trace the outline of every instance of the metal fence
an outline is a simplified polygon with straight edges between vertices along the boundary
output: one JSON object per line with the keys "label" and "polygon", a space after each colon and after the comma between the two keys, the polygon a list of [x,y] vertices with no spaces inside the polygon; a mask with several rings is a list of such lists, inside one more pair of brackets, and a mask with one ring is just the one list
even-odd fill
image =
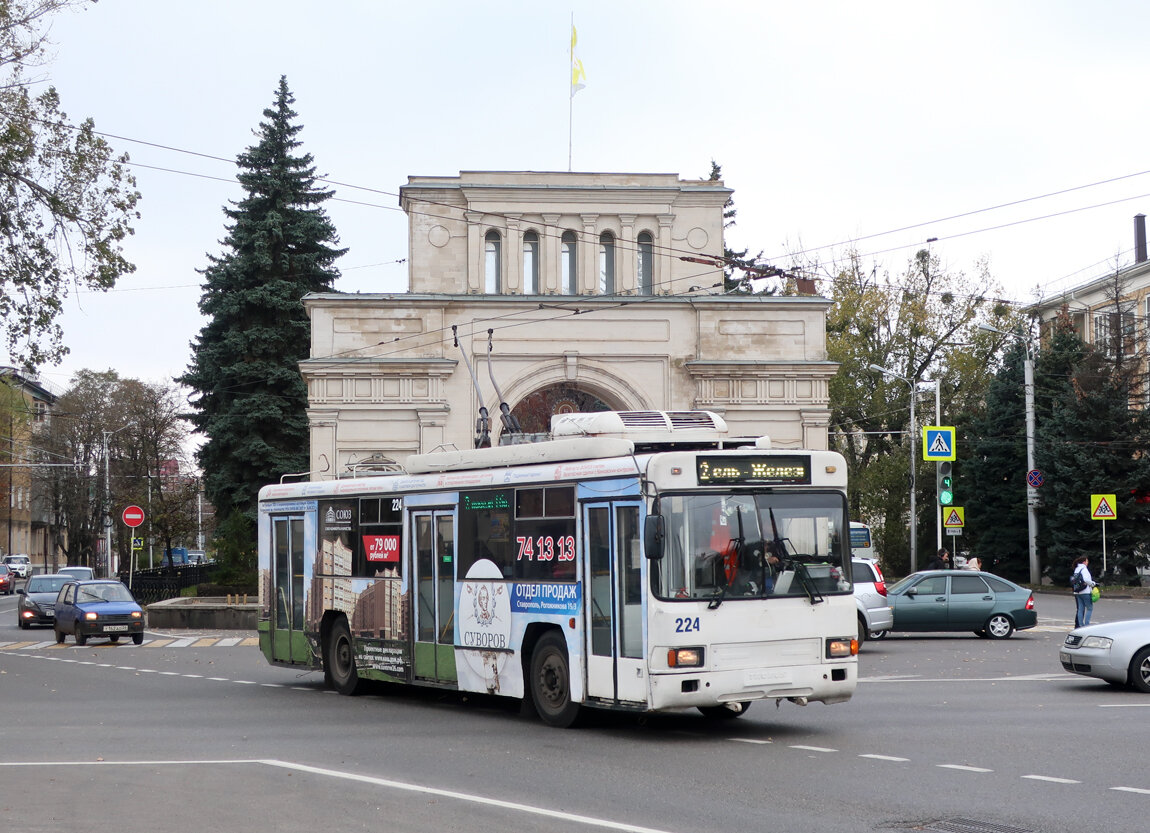
{"label": "metal fence", "polygon": [[138,602],[143,605],[181,596],[184,589],[212,581],[219,568],[217,564],[189,565],[173,567],[162,567],[137,571],[129,575],[127,571],[121,572],[118,578],[125,584],[129,585]]}

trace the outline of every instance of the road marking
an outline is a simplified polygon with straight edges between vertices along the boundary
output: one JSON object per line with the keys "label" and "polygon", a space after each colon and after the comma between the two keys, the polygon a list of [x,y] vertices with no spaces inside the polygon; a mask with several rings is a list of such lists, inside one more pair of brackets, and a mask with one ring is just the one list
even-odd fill
{"label": "road marking", "polygon": [[773,743],[771,740],[766,740],[747,738],[731,738],[732,741],[751,744],[769,745]]}
{"label": "road marking", "polygon": [[[198,635],[194,636],[147,638],[139,647],[160,648],[169,647],[173,648],[248,647],[259,647],[259,637],[220,637]],[[128,647],[120,643],[101,642],[84,646],[78,646],[68,643],[59,643],[51,641],[0,641],[0,651],[22,651],[37,650],[68,651],[78,647],[87,647],[110,649],[114,647]]]}
{"label": "road marking", "polygon": [[976,773],[990,773],[994,771],[991,769],[963,765],[942,764],[937,764],[937,767]]}
{"label": "road marking", "polygon": [[822,747],[803,745],[790,745],[789,748],[800,750],[831,753],[839,751],[837,749]]}
{"label": "road marking", "polygon": [[909,758],[876,754],[860,754],[859,757],[893,762],[909,762]]}
{"label": "road marking", "polygon": [[1150,789],[1137,788],[1121,786],[1110,787],[1111,790],[1129,792],[1140,794],[1150,795]]}
{"label": "road marking", "polygon": [[1098,708],[1146,708],[1150,707],[1150,703],[1132,703],[1128,704],[1100,704]]}
{"label": "road marking", "polygon": [[1043,781],[1062,784],[1078,784],[1083,782],[1078,780],[1049,776],[1031,774],[1021,776],[1022,778],[1027,779]]}
{"label": "road marking", "polygon": [[419,784],[409,783],[275,760],[265,760],[261,763],[301,772],[332,777],[400,790],[430,795],[510,810],[521,813],[572,822],[600,828],[624,831],[631,833],[666,833],[657,829],[565,812],[542,807],[497,799],[487,796],[431,787]]}

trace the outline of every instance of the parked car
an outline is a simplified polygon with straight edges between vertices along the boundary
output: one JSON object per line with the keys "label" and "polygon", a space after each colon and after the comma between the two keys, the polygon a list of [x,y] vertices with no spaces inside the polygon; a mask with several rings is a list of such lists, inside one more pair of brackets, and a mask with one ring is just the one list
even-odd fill
{"label": "parked car", "polygon": [[[912,574],[887,589],[887,597],[894,611],[892,632],[972,631],[978,636],[999,639],[1009,638],[1015,631],[1033,628],[1038,621],[1032,591],[1000,577],[980,571],[960,570],[930,570]],[[878,639],[886,634],[875,634]]]}
{"label": "parked car", "polygon": [[63,643],[67,634],[74,635],[77,645],[84,645],[90,636],[106,636],[114,643],[123,635],[131,634],[135,644],[143,644],[144,620],[143,610],[123,583],[113,580],[69,581],[60,588],[55,604],[55,635],[57,643]]}
{"label": "parked car", "polygon": [[1143,693],[1150,693],[1150,618],[1084,626],[1073,630],[1066,636],[1059,654],[1060,661],[1064,669],[1072,673],[1098,678],[1119,686],[1127,686]]}
{"label": "parked car", "polygon": [[32,572],[31,560],[28,555],[18,554],[12,554],[4,557],[2,562],[17,576],[21,578],[27,578]]}
{"label": "parked car", "polygon": [[81,566],[67,566],[59,569],[56,573],[68,576],[75,580],[89,580],[95,578],[94,571],[91,567]]}
{"label": "parked car", "polygon": [[14,592],[15,574],[9,569],[7,565],[0,564],[0,591],[6,595],[10,595]]}
{"label": "parked car", "polygon": [[887,599],[887,591],[881,569],[875,560],[852,558],[852,576],[856,603],[858,610],[858,638],[860,646],[869,635],[889,630],[893,624],[893,611]]}
{"label": "parked car", "polygon": [[59,591],[65,583],[72,579],[68,576],[53,574],[40,574],[29,578],[25,586],[17,591],[20,596],[17,609],[18,624],[21,629],[27,629],[34,624],[52,625],[55,621],[55,604]]}

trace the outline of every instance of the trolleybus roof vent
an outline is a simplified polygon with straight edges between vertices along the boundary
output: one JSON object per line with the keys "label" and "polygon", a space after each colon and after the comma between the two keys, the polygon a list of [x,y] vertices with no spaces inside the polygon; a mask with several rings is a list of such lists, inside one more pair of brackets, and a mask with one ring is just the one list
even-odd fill
{"label": "trolleybus roof vent", "polygon": [[618,437],[632,440],[638,444],[718,442],[726,437],[727,425],[719,415],[708,411],[607,411],[593,413],[556,415],[552,417],[552,436],[556,438],[573,436]]}

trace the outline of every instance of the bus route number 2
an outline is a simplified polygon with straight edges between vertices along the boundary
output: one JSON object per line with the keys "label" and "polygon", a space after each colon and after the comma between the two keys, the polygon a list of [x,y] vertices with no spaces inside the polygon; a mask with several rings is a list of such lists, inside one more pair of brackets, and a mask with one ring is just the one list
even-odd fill
{"label": "bus route number 2", "polygon": [[540,536],[536,538],[525,536],[517,536],[518,551],[517,560],[547,562],[555,560],[560,562],[573,561],[575,557],[575,544],[573,536],[568,536],[555,538],[551,536]]}

